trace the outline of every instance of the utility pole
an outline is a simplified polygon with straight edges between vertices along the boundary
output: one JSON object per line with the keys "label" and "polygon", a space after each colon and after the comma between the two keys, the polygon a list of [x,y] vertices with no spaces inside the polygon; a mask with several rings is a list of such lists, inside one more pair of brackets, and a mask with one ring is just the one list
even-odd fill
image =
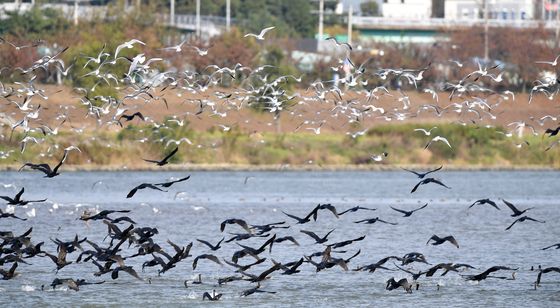
{"label": "utility pole", "polygon": [[484,56],[485,62],[488,62],[489,58],[489,16],[488,12],[489,6],[488,4],[489,0],[484,0],[484,16],[485,20],[484,37]]}
{"label": "utility pole", "polygon": [[319,3],[319,25],[317,47],[317,51],[320,52],[321,52],[322,48],[321,48],[323,37],[323,25],[324,5],[324,0],[320,0]]}
{"label": "utility pole", "polygon": [[353,6],[351,5],[349,5],[348,14],[348,30],[347,39],[347,43],[351,45],[352,43],[352,24]]}
{"label": "utility pole", "polygon": [[197,39],[200,39],[201,33],[201,28],[200,11],[200,0],[196,0],[196,33]]}
{"label": "utility pole", "polygon": [[73,19],[74,25],[77,26],[79,22],[78,11],[78,0],[74,0],[74,4]]}
{"label": "utility pole", "polygon": [[226,0],[226,31],[228,32],[230,31],[231,17],[231,0]]}
{"label": "utility pole", "polygon": [[558,42],[558,40],[560,37],[560,9],[560,4],[556,3],[556,47],[557,49],[559,45],[560,47],[560,42]]}
{"label": "utility pole", "polygon": [[170,0],[170,10],[169,23],[172,27],[175,23],[175,0]]}

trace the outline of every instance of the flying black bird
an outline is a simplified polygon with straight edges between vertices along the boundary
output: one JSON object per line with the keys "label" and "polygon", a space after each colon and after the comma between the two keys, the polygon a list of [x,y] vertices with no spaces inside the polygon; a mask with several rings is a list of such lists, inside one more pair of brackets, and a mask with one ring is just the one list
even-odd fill
{"label": "flying black bird", "polygon": [[356,206],[339,213],[338,214],[338,215],[342,215],[349,212],[355,212],[359,210],[367,210],[374,211],[377,209],[364,207],[358,206]]}
{"label": "flying black bird", "polygon": [[420,185],[424,185],[430,183],[434,183],[444,187],[448,189],[451,189],[451,187],[449,187],[444,184],[440,181],[436,179],[432,178],[427,178],[422,180],[418,183],[417,183],[411,191],[411,193],[413,193],[417,190]]}
{"label": "flying black bird", "polygon": [[176,183],[182,182],[188,180],[190,178],[190,174],[189,176],[175,180],[169,182],[157,183],[153,185],[155,185],[167,188],[171,186]]}
{"label": "flying black bird", "polygon": [[27,219],[16,216],[12,213],[3,212],[0,208],[0,218],[13,218],[18,219],[24,221],[28,220]]}
{"label": "flying black bird", "polygon": [[441,170],[443,166],[440,166],[440,167],[423,173],[412,170],[407,169],[403,168],[400,168],[406,171],[410,172],[414,174],[419,178],[422,179],[427,175],[434,172]]}
{"label": "flying black bird", "polygon": [[405,215],[402,217],[408,217],[412,215],[413,213],[426,207],[427,207],[428,203],[425,204],[425,205],[421,207],[411,211],[408,211],[395,208],[391,206],[390,207],[394,210],[398,212],[402,213]]}
{"label": "flying black bird", "polygon": [[412,293],[412,284],[410,284],[406,278],[403,278],[398,281],[397,281],[392,277],[387,281],[386,286],[386,290],[390,290],[389,291],[400,288],[401,287],[408,293]]}
{"label": "flying black bird", "polygon": [[212,244],[204,240],[198,239],[196,240],[203,244],[207,246],[213,251],[215,251],[221,248],[221,244],[224,240],[226,238],[222,238],[216,245],[212,245]]}
{"label": "flying black bird", "polygon": [[138,190],[148,188],[165,192],[167,191],[161,189],[153,184],[147,183],[143,183],[135,187],[128,193],[126,198],[130,198],[134,196]]}
{"label": "flying black bird", "polygon": [[18,266],[18,262],[14,262],[10,269],[6,271],[6,270],[0,268],[0,275],[2,275],[2,279],[5,280],[9,280],[17,276],[19,274],[15,272],[15,271]]}
{"label": "flying black bird", "polygon": [[80,217],[79,219],[84,221],[93,220],[99,220],[106,219],[112,222],[114,221],[107,216],[114,213],[128,213],[131,211],[129,210],[103,210],[98,213],[93,215],[90,214],[89,211],[85,211]]}
{"label": "flying black bird", "polygon": [[328,236],[336,229],[333,229],[330,231],[323,237],[322,238],[318,236],[313,232],[304,230],[300,230],[300,232],[305,234],[313,238],[316,242],[316,244],[320,244],[324,243],[328,241]]}
{"label": "flying black bird", "polygon": [[540,250],[546,250],[551,248],[556,247],[556,249],[560,249],[560,243],[556,243],[558,244],[554,244],[543,248]]}
{"label": "flying black bird", "polygon": [[509,226],[505,229],[506,231],[510,229],[518,222],[531,221],[542,223],[545,223],[545,221],[543,221],[537,220],[527,216],[523,216],[517,219]]}
{"label": "flying black bird", "polygon": [[501,210],[500,209],[495,202],[487,198],[485,199],[481,199],[476,201],[472,204],[469,207],[469,209],[476,205],[488,204],[499,210]]}
{"label": "flying black bird", "polygon": [[22,189],[18,192],[14,198],[13,198],[6,196],[0,196],[0,198],[8,202],[9,205],[22,205],[20,206],[27,205],[28,203],[39,202],[43,202],[47,200],[48,199],[34,200],[30,200],[28,201],[20,199],[24,192],[24,188],[22,186]]}
{"label": "flying black bird", "polygon": [[489,274],[501,270],[513,270],[513,271],[517,270],[517,268],[513,268],[502,266],[494,266],[479,274],[475,275],[466,275],[462,276],[467,280],[478,281],[484,280],[493,276],[489,276]]}
{"label": "flying black bird", "polygon": [[249,233],[253,233],[252,232],[249,226],[244,220],[240,219],[228,219],[226,220],[225,220],[221,223],[220,228],[221,232],[223,232],[227,224],[237,224],[240,226]]}
{"label": "flying black bird", "polygon": [[286,236],[282,237],[276,238],[274,242],[276,243],[280,243],[285,241],[289,241],[296,245],[296,246],[300,246],[300,245],[297,241],[293,236]]}
{"label": "flying black bird", "polygon": [[378,218],[380,217],[375,217],[377,218],[365,219],[357,221],[354,222],[357,223],[362,223],[369,224],[373,224],[377,222],[381,222],[386,224],[397,225],[397,223],[393,223],[385,221],[381,219]]}
{"label": "flying black bird", "polygon": [[18,170],[21,171],[24,167],[28,166],[32,168],[30,169],[37,170],[38,170],[44,173],[46,178],[51,178],[56,176],[59,175],[58,170],[65,161],[67,157],[68,153],[68,150],[65,150],[62,158],[58,164],[52,170],[49,165],[45,163],[41,164],[26,163]]}
{"label": "flying black bird", "polygon": [[153,160],[143,159],[144,161],[154,163],[159,166],[163,166],[167,164],[168,164],[168,160],[174,155],[177,153],[178,149],[178,147],[177,147],[166,156],[162,159],[158,161],[157,160]]}
{"label": "flying black bird", "polygon": [[209,254],[201,254],[195,258],[192,265],[194,271],[196,269],[198,262],[201,259],[206,259],[214,262],[220,265],[222,265],[222,264],[219,259],[215,255]]}
{"label": "flying black bird", "polygon": [[365,236],[362,236],[357,238],[336,243],[328,245],[329,246],[331,246],[333,250],[334,249],[346,246],[358,241],[361,241],[365,239]]}
{"label": "flying black bird", "polygon": [[303,218],[297,217],[297,216],[286,213],[283,211],[281,212],[289,217],[294,219],[298,221],[297,224],[304,224],[310,222],[311,220],[310,218],[312,217],[314,213],[313,211]]}
{"label": "flying black bird", "polygon": [[543,136],[547,134],[549,134],[549,137],[557,136],[560,131],[560,126],[558,126],[558,127],[554,129],[550,129],[550,128],[545,131]]}
{"label": "flying black bird", "polygon": [[432,240],[435,241],[431,244],[434,245],[440,245],[447,241],[448,241],[452,244],[458,248],[459,248],[459,245],[455,238],[452,235],[441,238],[440,237],[436,235],[432,235],[432,236],[428,241],[426,244],[427,246]]}
{"label": "flying black bird", "polygon": [[245,297],[251,295],[255,293],[262,293],[275,294],[276,292],[260,290],[260,283],[258,283],[257,286],[246,290],[242,291],[240,296]]}
{"label": "flying black bird", "polygon": [[516,217],[519,216],[523,214],[527,211],[531,209],[533,209],[533,207],[529,208],[526,209],[521,211],[518,209],[511,203],[503,199],[502,200],[506,206],[508,206],[513,212],[514,213],[510,216],[512,217]]}
{"label": "flying black bird", "polygon": [[207,299],[210,301],[216,301],[220,300],[220,299],[222,295],[221,293],[216,294],[216,292],[217,291],[213,290],[212,295],[207,292],[204,292],[203,295],[203,302],[206,298]]}
{"label": "flying black bird", "polygon": [[535,283],[536,286],[539,286],[540,284],[542,274],[551,272],[555,272],[560,273],[560,268],[558,267],[547,267],[549,268],[541,269],[540,268],[538,275],[537,274],[537,279]]}
{"label": "flying black bird", "polygon": [[122,128],[122,124],[121,121],[123,118],[128,122],[132,120],[136,117],[140,118],[143,121],[145,121],[145,117],[143,116],[141,112],[135,112],[134,114],[130,115],[123,114],[119,117],[118,122],[118,123]]}

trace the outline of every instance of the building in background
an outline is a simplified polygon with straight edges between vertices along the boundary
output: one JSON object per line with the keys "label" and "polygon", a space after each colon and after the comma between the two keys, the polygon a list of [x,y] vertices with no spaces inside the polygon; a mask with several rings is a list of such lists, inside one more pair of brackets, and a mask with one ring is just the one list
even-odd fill
{"label": "building in background", "polygon": [[406,19],[424,19],[432,17],[432,0],[384,0],[382,4],[382,11],[383,17],[389,18]]}
{"label": "building in background", "polygon": [[[487,0],[488,2],[489,19],[504,20],[529,20],[537,18],[535,12],[536,6],[534,0]],[[480,19],[484,18],[484,1],[480,0],[446,0],[444,6],[445,13],[443,18],[452,20],[471,19]]]}

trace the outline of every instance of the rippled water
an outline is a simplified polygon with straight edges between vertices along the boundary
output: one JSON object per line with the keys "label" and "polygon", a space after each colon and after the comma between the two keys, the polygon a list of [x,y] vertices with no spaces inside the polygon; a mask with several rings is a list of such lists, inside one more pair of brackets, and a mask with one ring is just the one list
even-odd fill
{"label": "rippled water", "polygon": [[[66,172],[53,179],[43,179],[39,173],[2,173],[0,182],[26,187],[24,199],[48,198],[49,202],[16,208],[16,214],[28,218],[25,222],[9,219],[0,219],[0,231],[12,230],[19,235],[33,225],[32,242],[45,241],[44,250],[55,254],[57,246],[48,239],[71,240],[76,233],[100,244],[108,229],[100,220],[87,225],[77,219],[85,208],[131,209],[130,216],[141,226],[157,227],[160,233],[153,238],[167,250],[172,248],[164,242],[169,239],[183,246],[195,240],[190,257],[159,277],[155,268],[148,268],[142,274],[141,265],[149,256],[127,259],[126,263],[135,267],[145,281],[140,281],[123,273],[114,281],[109,275],[94,278],[95,267],[88,263],[72,264],[55,273],[51,259],[36,257],[18,267],[19,276],[14,279],[0,282],[0,304],[23,306],[54,304],[62,306],[95,304],[196,306],[210,304],[201,300],[203,292],[215,290],[224,294],[218,305],[235,306],[261,305],[266,306],[379,306],[473,306],[477,305],[510,306],[560,306],[560,274],[545,274],[542,285],[536,292],[532,288],[537,274],[528,270],[533,265],[560,266],[560,250],[539,250],[543,247],[560,242],[559,203],[560,172],[442,172],[436,175],[453,188],[449,190],[432,184],[421,187],[417,193],[409,194],[417,180],[412,174],[400,172]],[[231,268],[203,260],[192,270],[193,257],[203,253],[212,253],[207,247],[195,241],[197,237],[215,243],[224,236],[219,229],[220,221],[233,217],[245,219],[250,225],[287,221],[293,227],[277,230],[278,236],[292,235],[301,243],[299,247],[286,242],[275,244],[271,255],[266,251],[262,256],[284,262],[295,261],[305,254],[323,250],[325,246],[317,244],[299,230],[310,230],[322,235],[334,228],[329,243],[366,235],[365,240],[346,247],[348,257],[361,248],[361,254],[349,263],[350,268],[376,262],[383,257],[416,251],[424,253],[430,263],[451,262],[468,263],[478,268],[462,274],[480,273],[494,264],[519,268],[516,280],[487,279],[479,284],[468,282],[455,273],[420,279],[420,290],[408,295],[401,289],[387,292],[384,288],[386,279],[407,277],[400,271],[353,272],[335,268],[316,273],[314,267],[304,263],[299,274],[288,276],[273,274],[271,279],[262,283],[262,288],[277,294],[256,294],[242,299],[239,292],[252,286],[247,282],[236,282],[217,287],[216,278],[234,274]],[[337,219],[329,212],[320,212],[318,221],[298,226],[280,210],[304,217],[316,204],[329,202],[340,211],[356,205],[378,208],[375,212],[365,211],[347,214]],[[170,188],[169,192],[141,191],[132,199],[124,199],[131,188],[142,182],[157,182],[191,173],[191,179]],[[55,277],[85,278],[89,281],[106,280],[104,284],[81,287],[79,293],[63,288],[41,292],[41,285],[49,285]],[[547,220],[545,224],[528,222],[516,224],[510,231],[503,231],[514,220],[498,198],[503,198],[523,208],[535,206],[527,215],[538,219]],[[427,246],[426,242],[432,234],[456,236],[460,249],[446,243],[440,246]],[[352,221],[378,216],[399,225],[361,225]],[[501,212],[486,206],[467,207],[478,198],[492,198],[502,207]],[[429,202],[429,207],[406,218],[388,207],[412,209]],[[227,259],[239,247],[231,242],[214,254]],[[192,285],[187,289],[182,285],[185,279],[192,280],[197,273],[202,273],[203,285]],[[241,243],[257,248],[265,239],[252,239]],[[268,261],[249,271],[257,274],[271,266]],[[16,190],[0,186],[0,195],[14,195]],[[238,226],[227,226],[226,231],[243,231]],[[132,247],[120,254],[127,256],[135,252]],[[415,270],[426,269],[426,265],[412,264]],[[498,272],[496,276],[509,276],[509,272]],[[75,260],[78,253],[72,253],[67,259]]]}

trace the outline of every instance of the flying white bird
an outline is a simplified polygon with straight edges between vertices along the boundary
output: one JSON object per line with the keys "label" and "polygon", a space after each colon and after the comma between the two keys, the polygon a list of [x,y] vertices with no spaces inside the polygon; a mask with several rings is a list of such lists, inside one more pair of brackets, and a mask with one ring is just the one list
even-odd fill
{"label": "flying white bird", "polygon": [[264,40],[264,35],[269,31],[275,28],[276,27],[269,27],[262,29],[259,35],[253,34],[254,33],[249,33],[245,35],[244,36],[244,37],[248,37],[250,36],[254,37],[258,40]]}
{"label": "flying white bird", "polygon": [[430,136],[432,130],[437,128],[438,127],[433,127],[428,130],[428,131],[424,129],[420,128],[414,129],[415,133],[417,131],[423,132],[426,136]]}
{"label": "flying white bird", "polygon": [[440,141],[445,143],[446,144],[452,149],[452,147],[446,138],[440,136],[436,136],[426,145],[424,149],[426,149],[434,142]]}
{"label": "flying white bird", "polygon": [[117,59],[117,57],[120,52],[123,48],[128,48],[130,49],[134,47],[133,45],[137,43],[137,44],[146,45],[145,43],[141,41],[136,39],[132,39],[132,40],[126,42],[118,46],[117,47],[115,52],[114,59]]}
{"label": "flying white bird", "polygon": [[551,62],[547,61],[537,61],[534,63],[543,64],[548,64],[555,67],[556,66],[558,65],[558,60],[560,59],[560,55],[558,56],[554,59],[555,60]]}

